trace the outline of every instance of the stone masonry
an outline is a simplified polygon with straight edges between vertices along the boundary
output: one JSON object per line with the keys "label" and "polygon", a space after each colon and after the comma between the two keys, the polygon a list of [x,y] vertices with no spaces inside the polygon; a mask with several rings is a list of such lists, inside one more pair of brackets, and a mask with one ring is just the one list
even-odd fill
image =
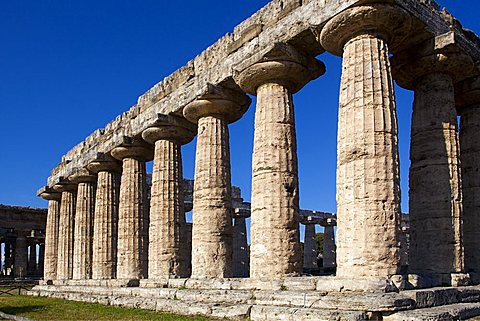
{"label": "stone masonry", "polygon": [[[446,314],[452,319],[480,314],[480,303],[472,284],[480,282],[479,227],[477,193],[480,183],[478,164],[480,141],[476,136],[479,110],[480,39],[432,0],[274,0],[139,98],[135,105],[66,153],[39,194],[49,201],[46,257],[46,281],[54,284],[36,288],[37,294],[121,305],[136,306],[217,317],[240,317],[255,320],[367,320],[371,319],[404,320],[401,310],[421,309],[418,320]],[[326,52],[343,57],[338,111],[336,216],[303,215],[299,207],[297,144],[294,113],[309,112],[294,109],[293,95],[313,80],[325,74],[327,67],[318,58]],[[244,204],[231,185],[229,125],[242,117],[252,103],[247,94],[256,95],[251,206]],[[410,227],[401,211],[397,116],[394,83],[414,92],[409,175]],[[181,148],[196,136],[195,185],[183,184]],[[325,226],[324,266],[319,268],[314,243],[315,223]],[[335,273],[331,276],[302,277],[299,224],[306,224],[304,273]],[[148,197],[146,162],[154,161],[150,202]],[[251,214],[249,257],[247,253],[245,218]],[[185,223],[185,209],[193,209],[193,226]],[[185,187],[194,195],[186,202]],[[88,170],[87,180],[78,176]],[[440,286],[448,287],[429,290],[419,289]]]}

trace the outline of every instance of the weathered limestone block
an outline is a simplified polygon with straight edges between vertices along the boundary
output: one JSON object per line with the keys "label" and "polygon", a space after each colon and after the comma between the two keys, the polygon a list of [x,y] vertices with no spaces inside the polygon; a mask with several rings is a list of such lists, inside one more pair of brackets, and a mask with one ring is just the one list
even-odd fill
{"label": "weathered limestone block", "polygon": [[117,244],[118,214],[120,179],[121,166],[116,162],[111,159],[109,161],[102,160],[98,160],[89,164],[88,169],[97,174],[97,184],[95,200],[92,255],[92,279],[111,279],[116,277]]}
{"label": "weathered limestone block", "polygon": [[303,268],[308,269],[318,269],[317,260],[317,246],[316,241],[315,224],[305,224],[305,228],[304,249],[304,261]]}
{"label": "weathered limestone block", "polygon": [[118,147],[111,151],[112,156],[117,159],[123,161],[120,187],[119,206],[118,229],[117,262],[117,278],[129,280],[142,279],[147,277],[148,267],[148,218],[146,174],[146,160],[152,159],[152,152],[149,146],[133,143],[130,146]]}
{"label": "weathered limestone block", "polygon": [[190,121],[198,124],[197,153],[196,151],[192,242],[192,278],[220,278],[232,276],[232,216],[231,193],[230,157],[228,124],[240,118],[248,107],[250,100],[245,95],[225,90],[226,96],[222,97],[217,94],[200,98],[188,105],[184,110],[184,116]]}
{"label": "weathered limestone block", "polygon": [[69,180],[77,185],[77,192],[75,216],[75,229],[74,233],[75,237],[74,242],[73,279],[90,279],[92,275],[92,257],[93,235],[93,224],[95,205],[95,187],[96,177],[85,169],[84,169],[69,177]]}
{"label": "weathered limestone block", "polygon": [[343,54],[343,64],[338,125],[337,195],[337,277],[384,277],[399,273],[399,260],[400,192],[397,121],[394,90],[389,59],[389,47],[395,49],[410,30],[410,18],[404,10],[398,7],[380,4],[350,8],[338,15],[328,22],[321,34],[321,42],[326,50],[338,55]]}
{"label": "weathered limestone block", "polygon": [[30,231],[25,231],[17,230],[16,233],[17,235],[15,243],[15,252],[14,273],[15,278],[25,278],[27,275],[28,250],[26,236],[30,235]]}
{"label": "weathered limestone block", "polygon": [[246,223],[245,221],[247,216],[243,213],[239,211],[236,211],[234,216],[233,237],[233,277],[249,277],[249,260],[247,238],[247,234]]}
{"label": "weathered limestone block", "polygon": [[477,280],[480,275],[480,199],[477,195],[480,195],[480,138],[479,134],[480,130],[480,77],[465,80],[457,86],[456,100],[456,104],[460,117],[460,142],[462,177],[463,209],[463,238],[465,266],[465,273],[473,272]]}
{"label": "weathered limestone block", "polygon": [[336,250],[334,230],[334,224],[328,224],[324,226],[324,232],[323,255],[323,264],[324,270],[333,270],[336,266]]}
{"label": "weathered limestone block", "polygon": [[249,66],[239,66],[236,80],[246,92],[257,96],[257,102],[255,118],[254,148],[252,166],[251,244],[250,273],[252,277],[265,277],[274,278],[298,274],[300,270],[299,209],[298,168],[293,100],[292,95],[310,81],[325,73],[325,67],[320,61],[303,56],[294,48],[285,44],[277,44],[264,57],[262,61]]}
{"label": "weathered limestone block", "polygon": [[48,211],[45,238],[45,243],[44,268],[43,279],[46,281],[56,279],[57,264],[58,246],[59,227],[61,194],[47,189],[39,195],[48,201]]}
{"label": "weathered limestone block", "polygon": [[62,193],[60,207],[59,232],[58,240],[57,273],[57,279],[61,280],[72,279],[73,275],[73,256],[74,234],[74,224],[76,197],[76,185],[74,185],[69,182],[65,182],[65,184],[58,184],[54,186],[54,190]]}
{"label": "weathered limestone block", "polygon": [[403,52],[398,54],[394,63],[396,80],[402,87],[414,89],[415,95],[412,120],[410,156],[411,161],[409,183],[410,234],[409,271],[420,275],[429,276],[441,274],[448,276],[452,273],[462,273],[464,269],[462,230],[462,203],[461,176],[457,118],[454,90],[454,83],[468,68],[471,63],[467,57],[458,53],[433,53],[418,57],[417,50],[413,53]]}
{"label": "weathered limestone block", "polygon": [[185,236],[186,226],[183,196],[183,173],[182,168],[181,145],[190,142],[195,134],[195,127],[186,121],[177,120],[166,121],[144,131],[142,136],[145,141],[155,145],[150,206],[148,279],[165,279],[179,277],[187,277],[189,273],[188,268],[187,255],[188,245]]}

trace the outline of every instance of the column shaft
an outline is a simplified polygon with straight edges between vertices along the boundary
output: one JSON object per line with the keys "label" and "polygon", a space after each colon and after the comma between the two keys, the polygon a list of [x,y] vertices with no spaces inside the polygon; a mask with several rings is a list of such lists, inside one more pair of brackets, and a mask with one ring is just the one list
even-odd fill
{"label": "column shaft", "polygon": [[465,271],[480,274],[480,196],[480,164],[480,104],[462,109],[461,114],[460,136],[463,196],[463,228],[465,255]]}
{"label": "column shaft", "polygon": [[338,264],[337,276],[347,277],[358,276],[374,276],[383,277],[399,273],[399,251],[398,236],[400,221],[400,203],[399,166],[397,136],[397,121],[393,86],[387,44],[379,38],[368,35],[360,35],[347,42],[344,48],[338,127],[337,194],[337,260]]}
{"label": "column shaft", "polygon": [[57,279],[71,279],[73,275],[73,254],[74,232],[75,201],[75,193],[72,191],[62,191],[61,205],[60,208],[59,230],[58,245],[57,268]]}
{"label": "column shaft", "polygon": [[192,243],[192,277],[197,278],[232,277],[232,220],[230,161],[229,138],[227,122],[223,117],[206,116],[198,120],[198,131],[195,173]]}
{"label": "column shaft", "polygon": [[336,266],[336,249],[334,231],[334,225],[326,225],[324,228],[324,232],[323,253],[323,264],[324,270],[333,270]]}
{"label": "column shaft", "polygon": [[123,159],[123,169],[120,186],[119,214],[118,223],[117,279],[142,279],[147,277],[148,261],[148,231],[147,202],[146,168],[145,161],[127,157]]}
{"label": "column shaft", "polygon": [[113,171],[104,171],[98,171],[95,205],[93,236],[92,259],[92,279],[112,279],[116,277],[117,247],[118,210],[120,181],[119,174]]}
{"label": "column shaft", "polygon": [[305,224],[304,253],[303,268],[307,270],[318,269],[317,260],[317,246],[316,241],[315,224]]}
{"label": "column shaft", "polygon": [[257,100],[255,120],[254,149],[252,163],[252,203],[251,226],[251,277],[277,277],[281,275],[293,275],[300,272],[299,214],[298,171],[293,101],[291,92],[284,86],[274,83],[267,83],[257,88]]}
{"label": "column shaft", "polygon": [[249,277],[249,261],[248,250],[247,237],[245,217],[235,217],[234,221],[233,234],[233,277]]}
{"label": "column shaft", "polygon": [[74,256],[73,267],[73,279],[90,279],[92,271],[92,259],[93,223],[94,209],[95,187],[93,182],[80,182],[78,185],[76,205],[75,226]]}
{"label": "column shaft", "polygon": [[461,184],[457,129],[457,118],[455,106],[453,82],[450,75],[438,73],[422,77],[417,82],[415,88],[415,97],[413,111],[411,136],[410,199],[411,236],[409,265],[411,272],[421,274],[446,274],[463,271],[463,247],[461,237]]}
{"label": "column shaft", "polygon": [[15,246],[15,251],[14,274],[15,278],[25,278],[27,275],[27,269],[28,253],[27,240],[25,235],[21,232],[17,232],[17,236]]}
{"label": "column shaft", "polygon": [[181,144],[167,140],[157,140],[155,144],[154,166],[153,167],[152,178],[149,241],[149,278],[187,277],[187,268],[184,255],[186,251],[182,251],[182,244],[184,247],[185,241],[181,236],[182,226],[186,224],[184,210],[182,189],[183,179],[182,169]]}
{"label": "column shaft", "polygon": [[28,274],[33,275],[35,274],[37,269],[36,258],[36,243],[34,242],[33,241],[29,247],[28,264]]}
{"label": "column shaft", "polygon": [[39,248],[38,264],[37,271],[38,269],[38,274],[43,277],[44,275],[44,267],[45,249],[45,245],[44,243],[40,243]]}
{"label": "column shaft", "polygon": [[57,269],[58,247],[59,228],[60,210],[60,200],[49,200],[48,205],[48,209],[46,229],[45,236],[45,248],[44,271],[44,280],[52,280],[57,279]]}

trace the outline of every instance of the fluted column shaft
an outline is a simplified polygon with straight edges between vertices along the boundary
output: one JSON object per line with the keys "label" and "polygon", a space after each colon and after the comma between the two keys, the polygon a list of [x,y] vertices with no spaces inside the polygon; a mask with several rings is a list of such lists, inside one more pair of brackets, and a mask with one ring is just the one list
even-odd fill
{"label": "fluted column shaft", "polygon": [[118,230],[117,269],[117,278],[130,280],[147,278],[148,264],[148,235],[147,196],[146,173],[146,165],[144,160],[129,156],[123,158],[122,173],[120,187]]}
{"label": "fluted column shaft", "polygon": [[463,228],[465,255],[465,271],[480,274],[480,198],[477,196],[480,195],[480,102],[476,104],[462,109],[460,113],[460,135],[461,157],[463,192]]}
{"label": "fluted column shaft", "polygon": [[305,224],[304,249],[304,253],[303,268],[309,270],[316,269],[318,268],[317,261],[317,246],[316,241],[315,224]]}
{"label": "fluted column shaft", "polygon": [[25,278],[27,275],[28,250],[27,241],[26,237],[27,233],[22,231],[17,231],[17,235],[15,245],[15,250],[14,273],[15,278]]}
{"label": "fluted column shaft", "polygon": [[192,278],[232,277],[232,222],[231,189],[230,156],[228,124],[223,116],[205,116],[198,120],[198,131],[195,172],[192,243]]}
{"label": "fluted column shaft", "polygon": [[116,277],[117,247],[118,212],[120,177],[116,170],[109,168],[100,168],[101,170],[97,171],[97,185],[95,201],[93,236],[92,257],[92,279],[112,279]]}
{"label": "fluted column shaft", "polygon": [[73,255],[74,233],[75,201],[75,192],[72,190],[63,190],[62,194],[60,210],[59,228],[57,266],[57,279],[63,280],[66,279],[72,279],[73,275]]}
{"label": "fluted column shaft", "polygon": [[73,279],[90,279],[92,275],[92,259],[93,237],[93,222],[95,206],[95,187],[94,180],[86,182],[79,182],[78,184],[76,204],[74,253],[73,272]]}
{"label": "fluted column shaft", "polygon": [[240,216],[236,216],[234,220],[233,235],[233,277],[249,277],[249,258],[248,254],[247,233],[246,226],[245,217]]}
{"label": "fluted column shaft", "polygon": [[5,250],[4,255],[5,259],[4,266],[5,275],[10,275],[11,271],[8,270],[11,268],[12,262],[12,246],[10,240],[7,239],[6,241],[5,239],[4,252]]}
{"label": "fluted column shaft", "polygon": [[448,74],[434,73],[418,79],[415,88],[415,97],[413,111],[411,136],[410,199],[410,228],[411,234],[409,267],[411,272],[421,274],[463,272],[463,248],[461,236],[462,223],[461,219],[462,201],[460,168],[457,129],[457,116],[455,108],[454,91],[452,78]]}
{"label": "fluted column shaft", "polygon": [[38,266],[37,268],[38,272],[39,275],[42,276],[44,275],[44,267],[45,249],[45,245],[44,243],[40,243],[39,247]]}
{"label": "fluted column shaft", "polygon": [[294,274],[300,272],[299,213],[298,170],[294,113],[292,94],[286,86],[274,82],[261,85],[257,90],[257,101],[255,119],[254,148],[252,163],[252,203],[251,226],[251,277],[263,277]]}
{"label": "fluted column shaft", "polygon": [[362,276],[385,276],[396,274],[399,268],[399,249],[398,240],[400,211],[399,161],[398,154],[397,121],[394,91],[389,60],[389,51],[386,43],[382,39],[369,35],[361,35],[350,40],[344,47],[338,127],[337,194],[337,275],[349,277],[353,275]]}
{"label": "fluted column shaft", "polygon": [[155,142],[155,151],[152,178],[149,241],[149,278],[187,277],[188,271],[187,264],[185,258],[186,251],[181,248],[186,246],[186,242],[181,234],[184,230],[185,220],[182,187],[183,180],[181,150],[181,146],[179,143],[167,140],[159,140]]}
{"label": "fluted column shaft", "polygon": [[57,279],[57,268],[58,246],[59,227],[60,211],[60,199],[52,199],[48,201],[48,210],[46,227],[45,240],[44,272],[43,280],[52,280]]}
{"label": "fluted column shaft", "polygon": [[324,228],[324,232],[323,253],[323,266],[325,270],[330,269],[334,269],[336,266],[336,250],[334,230],[334,225],[326,225]]}

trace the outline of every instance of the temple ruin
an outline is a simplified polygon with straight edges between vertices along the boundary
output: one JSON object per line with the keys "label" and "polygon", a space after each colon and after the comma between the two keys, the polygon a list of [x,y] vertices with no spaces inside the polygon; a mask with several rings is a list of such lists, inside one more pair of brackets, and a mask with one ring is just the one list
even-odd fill
{"label": "temple ruin", "polygon": [[[477,136],[480,114],[480,39],[432,0],[273,0],[192,60],[142,95],[135,105],[66,153],[38,195],[49,201],[46,231],[44,279],[30,294],[171,312],[256,320],[360,320],[435,320],[440,314],[462,319],[480,314],[480,246],[480,202],[476,195],[480,187],[480,141]],[[302,276],[299,223],[317,222],[315,215],[302,215],[299,205],[298,172],[293,94],[311,81],[324,75],[327,67],[320,59],[325,52],[343,57],[338,116],[336,250],[326,247],[330,254],[325,263],[336,270],[333,276]],[[254,138],[251,207],[235,207],[236,198],[232,190],[228,125],[240,119],[252,102],[248,95],[256,96]],[[394,82],[414,92],[411,142],[408,228],[401,215],[397,121]],[[195,180],[192,193],[193,225],[186,225],[181,146],[190,142],[196,136]],[[307,223],[304,264],[313,268],[312,229]],[[234,250],[244,243],[245,217],[251,215],[249,256]],[[146,162],[153,160],[152,191],[147,190]],[[333,217],[324,217],[326,239],[333,239]],[[248,276],[242,267],[248,259]]]}

